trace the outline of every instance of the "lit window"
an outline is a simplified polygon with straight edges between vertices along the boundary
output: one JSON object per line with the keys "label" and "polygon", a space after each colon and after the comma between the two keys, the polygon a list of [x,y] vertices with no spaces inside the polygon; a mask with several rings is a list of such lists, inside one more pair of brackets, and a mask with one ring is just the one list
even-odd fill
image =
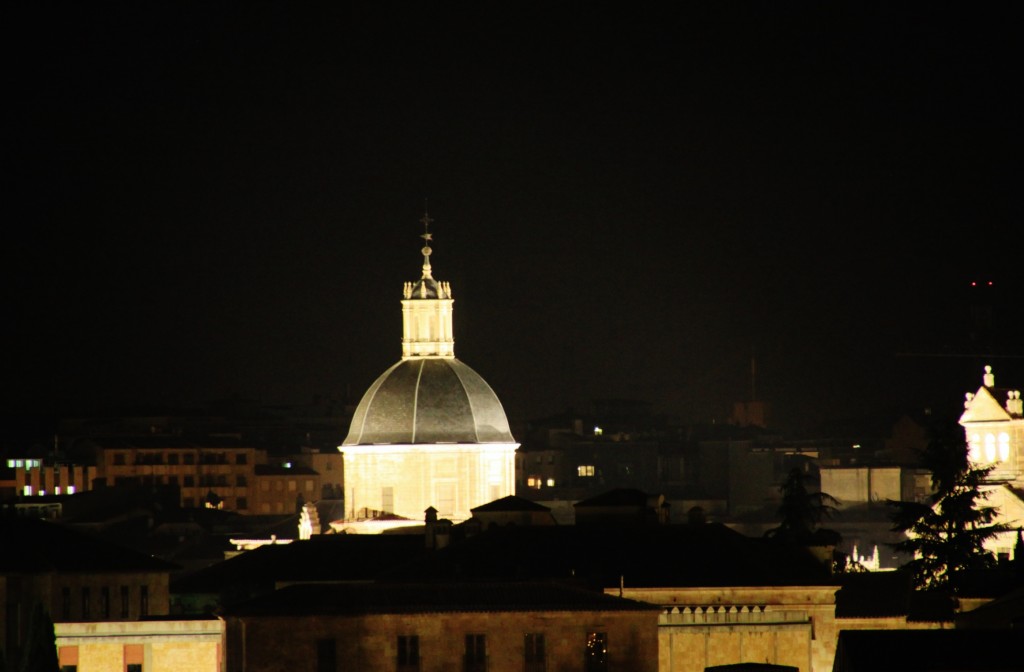
{"label": "lit window", "polygon": [[10,468],[15,468],[16,464],[14,459],[8,459],[7,462],[7,467]]}
{"label": "lit window", "polygon": [[554,487],[555,485],[555,479],[553,478],[548,478],[546,483],[547,487]]}
{"label": "lit window", "polygon": [[999,460],[1003,462],[1007,461],[1009,457],[1009,435],[1005,432],[998,435],[998,450]]}
{"label": "lit window", "polygon": [[971,434],[969,441],[969,461],[976,462],[980,461],[981,456],[980,441],[980,436],[977,434]]}
{"label": "lit window", "polygon": [[66,490],[67,494],[75,494],[76,490],[75,486],[71,485],[69,485]]}
{"label": "lit window", "polygon": [[542,488],[542,478],[535,476],[530,476],[527,480],[527,485],[529,488],[538,489]]}
{"label": "lit window", "polygon": [[23,467],[24,465],[24,461],[19,459],[15,461],[15,466],[19,468]]}
{"label": "lit window", "polygon": [[592,465],[578,465],[578,476],[583,477],[593,477],[595,474],[595,467]]}
{"label": "lit window", "polygon": [[995,461],[996,455],[995,436],[991,434],[985,434],[985,455],[986,461],[990,463]]}
{"label": "lit window", "polygon": [[594,429],[594,435],[597,436],[602,436],[603,434],[603,430],[600,426],[595,426]]}
{"label": "lit window", "polygon": [[33,493],[33,489],[31,485],[25,485],[24,488],[24,495],[27,496],[31,496]]}

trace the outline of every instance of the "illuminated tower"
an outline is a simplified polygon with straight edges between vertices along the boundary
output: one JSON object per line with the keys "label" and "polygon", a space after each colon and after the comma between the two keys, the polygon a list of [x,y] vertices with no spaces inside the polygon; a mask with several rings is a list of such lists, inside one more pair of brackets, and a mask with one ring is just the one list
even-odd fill
{"label": "illuminated tower", "polygon": [[476,372],[455,357],[452,324],[453,300],[449,284],[434,279],[431,266],[431,219],[424,215],[421,279],[405,283],[402,302],[403,320],[402,359],[380,375],[365,393],[355,411],[348,434],[339,450],[343,453],[345,481],[346,515],[353,520],[370,511],[383,511],[420,521],[428,507],[435,508],[438,516],[457,522],[471,517],[470,508],[514,494],[514,454],[519,445],[512,436],[503,407],[492,389]]}
{"label": "illuminated tower", "polygon": [[992,466],[993,470],[988,477],[990,481],[1005,482],[1018,489],[1024,489],[1024,403],[1019,389],[997,388],[991,366],[985,366],[982,385],[975,393],[967,393],[963,412],[959,421],[964,430],[972,465]]}
{"label": "illuminated tower", "polygon": [[975,393],[965,394],[964,410],[958,422],[964,429],[968,450],[968,458],[971,465],[992,467],[986,482],[979,488],[985,497],[984,505],[997,508],[998,513],[995,522],[1009,525],[1011,530],[986,541],[985,548],[995,555],[1013,559],[1015,552],[1016,530],[1024,520],[1024,427],[1024,403],[1019,389],[996,387],[992,366],[985,366],[981,385]]}

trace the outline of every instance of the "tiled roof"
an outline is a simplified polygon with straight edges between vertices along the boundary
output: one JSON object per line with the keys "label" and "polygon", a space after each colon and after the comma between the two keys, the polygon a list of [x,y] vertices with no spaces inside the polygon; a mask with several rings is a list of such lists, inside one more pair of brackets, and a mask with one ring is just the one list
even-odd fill
{"label": "tiled roof", "polygon": [[0,538],[2,542],[0,553],[0,573],[7,574],[65,573],[118,572],[171,572],[179,567],[173,564],[108,542],[58,523],[17,516],[0,516]]}
{"label": "tiled roof", "polygon": [[369,584],[292,585],[270,594],[235,606],[226,611],[227,616],[257,616],[400,614],[459,612],[588,611],[661,611],[659,606],[551,582],[528,583],[502,582],[496,583]]}
{"label": "tiled roof", "polygon": [[372,580],[380,573],[398,564],[415,560],[426,552],[423,535],[327,535],[314,535],[310,540],[298,540],[286,545],[267,545],[241,554],[173,581],[171,588],[174,593],[218,593],[228,590],[233,586],[245,585],[270,590],[279,582],[322,581],[358,581]]}
{"label": "tiled roof", "polygon": [[500,499],[489,502],[471,509],[472,513],[483,512],[535,511],[548,512],[550,508],[527,499],[513,495],[509,495]]}
{"label": "tiled roof", "polygon": [[837,672],[876,672],[880,670],[898,670],[905,672],[940,670],[1009,672],[1024,669],[1019,640],[1008,630],[911,629],[907,630],[840,630],[833,670]]}
{"label": "tiled roof", "polygon": [[804,548],[764,539],[747,537],[722,525],[710,523],[699,525],[663,525],[620,527],[556,526],[516,526],[496,528],[452,543],[434,554],[429,563],[409,563],[382,574],[382,578],[411,581],[418,578],[493,580],[574,579],[592,587],[619,586],[620,580],[630,587],[675,586],[836,585],[836,581],[827,567]]}
{"label": "tiled roof", "polygon": [[836,593],[836,618],[906,617],[907,621],[922,622],[947,622],[953,619],[954,601],[949,595],[913,590],[911,574],[898,570],[885,572],[871,572],[841,575],[842,588]]}

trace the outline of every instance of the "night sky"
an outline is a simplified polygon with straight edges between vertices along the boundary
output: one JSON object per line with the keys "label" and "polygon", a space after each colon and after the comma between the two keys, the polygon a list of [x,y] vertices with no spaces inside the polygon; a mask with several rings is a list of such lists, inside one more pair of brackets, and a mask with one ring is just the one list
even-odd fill
{"label": "night sky", "polygon": [[[994,364],[998,384],[1024,386],[1021,303],[1021,11],[1012,3],[948,6],[923,3],[700,3],[659,7],[627,2],[606,10],[580,3],[304,3],[12,3],[3,7],[6,187],[2,402],[16,413],[61,413],[149,404],[191,404],[229,397],[298,404],[320,397],[357,400],[375,377],[400,358],[402,284],[419,278],[423,204],[434,218],[434,275],[453,286],[456,355],[492,384],[514,425],[601,398],[637,398],[686,421],[724,419],[737,399],[766,399],[781,423],[812,424],[901,408],[959,408],[963,393],[980,386],[983,363]],[[973,324],[970,306],[991,305],[991,325]]]}

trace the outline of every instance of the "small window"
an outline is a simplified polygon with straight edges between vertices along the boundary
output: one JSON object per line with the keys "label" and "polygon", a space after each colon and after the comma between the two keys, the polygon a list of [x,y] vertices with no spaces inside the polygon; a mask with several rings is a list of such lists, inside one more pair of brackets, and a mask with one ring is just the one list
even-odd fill
{"label": "small window", "polygon": [[541,477],[537,476],[529,476],[527,479],[527,487],[533,489],[541,489],[543,482]]}
{"label": "small window", "polygon": [[545,652],[545,641],[543,633],[527,633],[524,638],[524,672],[545,672],[546,669],[545,664],[546,659]]}
{"label": "small window", "polygon": [[330,638],[317,639],[316,646],[316,668],[317,672],[336,672],[337,668],[337,649],[335,639]]}
{"label": "small window", "polygon": [[110,616],[110,591],[109,587],[102,587],[100,594],[100,617],[107,620]]}
{"label": "small window", "polygon": [[190,475],[185,475],[183,478],[183,483],[185,487],[194,487],[195,483],[194,476]]}
{"label": "small window", "polygon": [[71,621],[71,591],[69,587],[64,587],[61,589],[62,599],[62,610],[63,620],[67,621]]}
{"label": "small window", "polygon": [[246,497],[237,497],[237,510],[244,510],[248,509],[248,503]]}
{"label": "small window", "polygon": [[149,603],[148,586],[140,586],[140,617],[144,617],[149,615]]}
{"label": "small window", "polygon": [[594,465],[579,465],[577,469],[578,469],[578,477],[593,477],[595,474],[595,469]]}
{"label": "small window", "polygon": [[83,620],[87,620],[91,618],[91,595],[89,586],[81,589],[81,612]]}
{"label": "small window", "polygon": [[169,453],[167,456],[167,460],[169,465],[179,465],[179,454],[175,453]]}
{"label": "small window", "polygon": [[113,463],[116,465],[125,465],[125,454],[118,452],[118,453],[114,453],[113,458]]}
{"label": "small window", "polygon": [[195,465],[195,453],[186,453],[182,455],[183,464],[188,465]]}
{"label": "small window", "polygon": [[143,668],[143,665],[138,663],[131,663],[126,665],[126,672],[142,672]]}
{"label": "small window", "polygon": [[238,474],[236,477],[236,487],[247,487],[247,480],[246,476],[242,474]]}
{"label": "small window", "polygon": [[463,672],[486,672],[486,636],[483,634],[466,634]]}
{"label": "small window", "polygon": [[399,635],[397,643],[397,666],[398,672],[417,672],[419,669],[419,639],[417,635]]}
{"label": "small window", "polygon": [[129,598],[129,588],[126,586],[120,586],[121,604],[121,618],[129,618],[129,609],[130,605]]}
{"label": "small window", "polygon": [[292,492],[296,491],[296,481],[293,479],[289,479],[287,483],[287,488],[289,492]]}
{"label": "small window", "polygon": [[603,632],[589,632],[586,640],[584,656],[584,668],[585,672],[607,672],[608,668],[607,637],[607,633]]}
{"label": "small window", "polygon": [[247,454],[243,453],[239,453],[234,457],[236,457],[235,462],[236,464],[241,465],[247,464]]}

